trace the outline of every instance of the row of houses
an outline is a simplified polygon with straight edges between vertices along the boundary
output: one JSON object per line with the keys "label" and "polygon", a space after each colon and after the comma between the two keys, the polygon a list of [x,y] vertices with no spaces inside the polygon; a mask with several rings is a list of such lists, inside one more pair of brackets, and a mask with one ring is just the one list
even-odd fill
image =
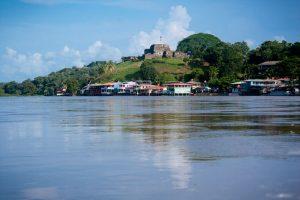
{"label": "row of houses", "polygon": [[[172,82],[162,85],[155,85],[150,82],[152,81],[130,81],[126,82],[117,82],[99,83],[89,84],[84,87],[80,90],[80,95],[93,96],[100,96],[123,95],[157,96],[164,95],[185,96],[197,94],[210,93],[219,93],[218,88],[211,88],[207,86],[203,83],[191,81],[186,83],[180,82]],[[281,79],[250,79],[233,83],[232,83],[229,92],[228,90],[229,95],[271,95],[275,96],[292,95],[299,95],[299,85],[291,84],[291,80],[287,78],[283,78]],[[57,91],[57,96],[64,96],[68,95],[66,92],[66,88]]]}
{"label": "row of houses", "polygon": [[191,95],[192,91],[196,90],[203,87],[202,83],[191,81],[186,83],[180,82],[172,82],[162,85],[155,85],[150,82],[152,81],[131,81],[127,82],[115,82],[101,83],[89,84],[80,90],[81,95],[96,96],[122,95],[145,95],[149,96],[152,95],[156,96],[163,95],[180,95],[182,96],[187,95]]}
{"label": "row of houses", "polygon": [[291,84],[291,80],[288,78],[282,78],[280,79],[250,79],[238,82],[232,83],[231,85],[231,89],[230,94],[233,95],[243,95],[241,96],[248,95],[261,95],[280,96],[299,95],[299,90],[298,85],[293,85]]}

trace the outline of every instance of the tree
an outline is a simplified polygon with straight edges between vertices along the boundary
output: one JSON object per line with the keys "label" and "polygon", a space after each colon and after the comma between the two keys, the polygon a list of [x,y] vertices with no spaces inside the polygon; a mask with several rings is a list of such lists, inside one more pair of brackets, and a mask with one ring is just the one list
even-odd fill
{"label": "tree", "polygon": [[203,64],[203,59],[195,57],[191,58],[188,62],[190,63],[188,63],[190,67],[191,66],[193,68],[197,68],[202,66]]}
{"label": "tree", "polygon": [[219,73],[221,77],[226,76],[237,76],[238,73],[241,73],[244,63],[244,57],[242,51],[240,51],[240,49],[235,47],[235,46],[229,44],[225,46],[222,52],[222,61],[223,62],[219,63]]}
{"label": "tree", "polygon": [[43,95],[47,96],[51,96],[55,95],[55,89],[52,87],[48,87],[46,86],[44,90]]}
{"label": "tree", "polygon": [[15,95],[19,95],[21,93],[19,88],[19,84],[17,82],[13,81],[9,82],[4,85],[4,89],[5,93]]}
{"label": "tree", "polygon": [[216,87],[220,89],[218,90],[221,92],[228,92],[229,88],[230,88],[230,84],[235,81],[238,81],[234,78],[229,76],[225,76],[219,79],[211,79],[208,83],[208,85],[212,87]]}
{"label": "tree", "polygon": [[198,81],[201,81],[205,80],[205,74],[202,68],[194,68],[191,73],[185,75],[184,77],[184,81],[191,81],[189,80],[194,79]]}
{"label": "tree", "polygon": [[4,96],[5,94],[5,92],[3,88],[3,85],[1,85],[0,88],[0,96]]}
{"label": "tree", "polygon": [[37,90],[36,86],[31,82],[32,81],[28,79],[28,80],[23,81],[20,86],[22,96],[23,95],[32,95],[36,94]]}
{"label": "tree", "polygon": [[45,85],[45,79],[47,78],[43,77],[39,76],[39,77],[34,78],[33,83],[37,89],[37,92],[35,92],[39,95],[44,95]]}
{"label": "tree", "polygon": [[280,63],[278,67],[280,68],[279,74],[281,72],[280,77],[284,77],[285,76],[290,77],[290,78],[299,80],[300,76],[300,57],[295,57],[291,58],[288,58],[284,60]]}
{"label": "tree", "polygon": [[300,57],[300,42],[295,42],[294,45],[293,43],[289,49],[289,56],[294,57]]}
{"label": "tree", "polygon": [[213,79],[217,78],[217,77],[219,73],[219,71],[217,67],[212,66],[210,67],[209,68],[209,76],[210,80]]}
{"label": "tree", "polygon": [[107,73],[111,73],[115,71],[115,65],[112,61],[108,61],[105,65],[104,68],[104,72]]}
{"label": "tree", "polygon": [[223,55],[224,50],[228,45],[230,45],[223,42],[221,43],[216,44],[218,45],[212,46],[210,47],[205,50],[204,53],[203,59],[208,62],[212,65],[217,66],[221,66],[223,63],[224,58]]}
{"label": "tree", "polygon": [[278,42],[280,41],[267,41],[263,43],[260,46],[254,50],[251,51],[249,57],[249,63],[254,64],[258,64],[265,61],[270,61],[272,60],[279,61],[284,59],[287,58],[289,51],[290,47],[291,49],[291,44],[286,42],[287,41]]}
{"label": "tree", "polygon": [[158,74],[158,73],[154,67],[150,65],[148,65],[144,62],[141,66],[140,68],[141,78],[145,80],[151,80],[153,82],[157,82]]}
{"label": "tree", "polygon": [[67,93],[71,94],[69,95],[74,95],[78,92],[80,88],[79,89],[79,84],[77,80],[73,78],[71,78],[67,80],[66,83],[67,89]]}
{"label": "tree", "polygon": [[247,56],[250,50],[249,47],[245,41],[241,42],[237,42],[232,45],[235,49],[241,53],[242,53],[244,60],[245,62],[247,58]]}
{"label": "tree", "polygon": [[184,58],[183,60],[184,64],[184,66],[188,66],[189,62],[190,62],[190,58],[186,57],[188,58]]}
{"label": "tree", "polygon": [[160,84],[164,84],[170,82],[176,81],[176,79],[172,74],[166,73],[161,73],[163,74],[159,74],[158,77],[158,81]]}
{"label": "tree", "polygon": [[177,47],[177,51],[190,52],[194,55],[197,55],[198,58],[201,58],[203,54],[202,54],[204,50],[208,48],[216,45],[222,42],[221,41],[221,40],[215,36],[210,34],[200,33],[196,34],[194,34],[180,41]]}

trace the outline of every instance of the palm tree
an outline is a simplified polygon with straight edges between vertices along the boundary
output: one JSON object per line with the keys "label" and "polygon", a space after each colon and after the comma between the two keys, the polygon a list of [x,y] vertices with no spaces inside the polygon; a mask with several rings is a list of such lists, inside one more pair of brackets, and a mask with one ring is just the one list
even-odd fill
{"label": "palm tree", "polygon": [[185,68],[186,67],[187,67],[190,61],[190,58],[184,58],[183,60]]}
{"label": "palm tree", "polygon": [[106,62],[104,71],[106,72],[104,73],[111,73],[115,71],[116,69],[115,70],[115,65],[111,60],[107,62]]}
{"label": "palm tree", "polygon": [[217,67],[211,66],[209,69],[209,73],[210,79],[212,79],[217,78],[217,77],[219,73],[219,71]]}

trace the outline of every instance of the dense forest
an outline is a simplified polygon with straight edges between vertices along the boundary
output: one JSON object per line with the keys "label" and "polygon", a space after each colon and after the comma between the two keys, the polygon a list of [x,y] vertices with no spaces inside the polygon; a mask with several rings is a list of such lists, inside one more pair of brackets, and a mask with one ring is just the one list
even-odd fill
{"label": "dense forest", "polygon": [[[298,83],[300,72],[300,42],[291,43],[284,41],[266,41],[251,51],[245,42],[227,43],[222,41],[215,36],[210,34],[199,33],[189,36],[178,43],[177,50],[190,54],[190,58],[180,59],[169,59],[171,58],[159,59],[141,60],[134,62],[117,63],[110,61],[95,61],[81,68],[75,67],[69,68],[65,68],[59,71],[50,73],[49,75],[37,77],[32,80],[26,80],[20,83],[14,81],[6,83],[0,83],[0,95],[43,95],[50,96],[55,94],[58,88],[66,87],[69,94],[76,95],[82,87],[89,83],[112,81],[141,80],[150,80],[155,83],[162,84],[171,81],[188,81],[192,79],[197,81],[204,82],[211,86],[217,87],[222,91],[226,91],[230,83],[236,81],[251,78],[267,78],[278,77],[276,78],[288,77]],[[259,71],[258,64],[265,61],[281,61],[278,65],[263,72]]]}

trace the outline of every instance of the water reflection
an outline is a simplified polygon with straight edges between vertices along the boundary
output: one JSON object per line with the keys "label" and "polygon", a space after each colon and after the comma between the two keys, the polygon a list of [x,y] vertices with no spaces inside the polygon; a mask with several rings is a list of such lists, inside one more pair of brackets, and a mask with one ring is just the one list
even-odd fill
{"label": "water reflection", "polygon": [[85,199],[89,197],[95,199],[153,199],[153,193],[158,194],[157,199],[194,199],[200,196],[215,199],[236,199],[237,196],[246,199],[298,198],[300,194],[297,189],[300,182],[300,174],[296,172],[300,166],[300,98],[236,97],[90,97],[61,98],[18,98],[6,100],[0,99],[0,131],[0,186],[0,199],[16,199],[21,196],[27,199],[59,199],[66,196],[71,199]]}
{"label": "water reflection", "polygon": [[40,187],[38,188],[32,188],[26,189],[23,191],[24,197],[25,199],[32,200],[37,200],[35,199],[44,200],[50,200],[59,199],[59,197],[57,189],[54,187]]}
{"label": "water reflection", "polygon": [[[267,136],[300,133],[299,122],[299,110],[295,109],[296,105],[283,106],[279,109],[274,105],[265,104],[265,106],[260,105],[264,102],[245,102],[238,100],[234,102],[228,101],[183,98],[179,99],[164,98],[159,99],[117,98],[100,99],[98,104],[104,107],[98,111],[93,105],[87,109],[75,110],[64,110],[64,112],[73,112],[77,113],[86,112],[90,114],[70,119],[62,123],[71,127],[76,126],[85,126],[89,127],[91,132],[110,134],[133,134],[141,136],[145,142],[153,145],[152,148],[153,153],[152,158],[148,158],[145,154],[141,153],[140,157],[147,161],[152,160],[154,166],[161,170],[168,170],[172,179],[172,183],[175,189],[181,189],[188,188],[192,172],[191,162],[206,162],[220,159],[229,158],[245,157],[255,155],[270,157],[276,155],[286,156],[291,154],[281,144],[269,146],[262,141],[258,141],[254,142],[248,139],[240,139],[236,143],[231,137],[243,136],[248,137]],[[101,141],[96,139],[98,134],[93,135],[88,135],[95,141]],[[194,146],[194,142],[202,146]],[[91,127],[96,128],[91,131]]]}
{"label": "water reflection", "polygon": [[155,166],[160,170],[168,169],[170,172],[172,179],[172,183],[175,189],[184,189],[189,187],[189,181],[191,177],[192,169],[190,161],[189,161],[180,147],[176,146],[176,147],[168,145],[167,146],[163,146],[155,144],[154,148],[155,152],[153,159],[154,165]]}

